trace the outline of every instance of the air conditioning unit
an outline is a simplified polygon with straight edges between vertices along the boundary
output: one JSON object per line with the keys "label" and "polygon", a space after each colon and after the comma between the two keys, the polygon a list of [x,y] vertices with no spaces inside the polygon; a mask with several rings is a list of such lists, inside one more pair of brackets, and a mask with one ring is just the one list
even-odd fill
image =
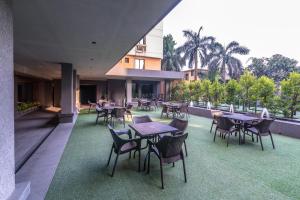
{"label": "air conditioning unit", "polygon": [[146,45],[142,44],[137,44],[136,47],[136,53],[142,53],[146,52]]}

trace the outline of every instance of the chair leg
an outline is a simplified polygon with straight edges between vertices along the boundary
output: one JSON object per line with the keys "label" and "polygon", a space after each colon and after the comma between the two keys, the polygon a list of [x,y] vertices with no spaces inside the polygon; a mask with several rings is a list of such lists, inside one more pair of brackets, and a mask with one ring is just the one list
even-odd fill
{"label": "chair leg", "polygon": [[213,127],[214,123],[212,121],[210,132],[211,134]]}
{"label": "chair leg", "polygon": [[109,157],[109,159],[108,159],[106,167],[108,167],[108,166],[110,162],[113,149],[113,145],[112,145]]}
{"label": "chair leg", "polygon": [[274,142],[273,139],[272,134],[269,130],[269,133],[271,140],[273,148],[274,150],[275,148]]}
{"label": "chair leg", "polygon": [[129,159],[131,159],[131,150],[129,153]]}
{"label": "chair leg", "polygon": [[173,162],[172,165],[172,167],[175,167],[175,162]]}
{"label": "chair leg", "polygon": [[184,157],[182,157],[182,161],[183,165],[184,177],[186,183],[187,181],[186,170]]}
{"label": "chair leg", "polygon": [[215,140],[217,132],[217,128],[215,129],[214,140],[213,140],[215,143]]}
{"label": "chair leg", "polygon": [[138,162],[138,172],[140,172],[140,167],[141,169],[140,164],[141,156],[141,152],[142,151],[138,150],[139,155]]}
{"label": "chair leg", "polygon": [[258,134],[261,146],[262,150],[263,152],[264,150],[262,142],[261,136],[262,135]]}
{"label": "chair leg", "polygon": [[112,178],[114,175],[114,174],[117,163],[119,155],[119,152],[118,152],[116,157],[113,169],[111,176]]}
{"label": "chair leg", "polygon": [[188,155],[186,143],[184,140],[184,145],[186,156],[187,158]]}
{"label": "chair leg", "polygon": [[161,180],[161,185],[162,189],[164,189],[164,185],[163,174],[163,170],[162,161],[160,158],[160,166]]}
{"label": "chair leg", "polygon": [[150,152],[149,150],[148,159],[148,164],[147,162],[148,165],[147,170],[147,174],[151,173],[150,172],[150,160],[151,154],[150,156]]}
{"label": "chair leg", "polygon": [[228,147],[230,135],[230,133],[228,133],[227,142],[227,147]]}
{"label": "chair leg", "polygon": [[98,113],[96,119],[96,124],[98,124],[98,117],[99,119]]}

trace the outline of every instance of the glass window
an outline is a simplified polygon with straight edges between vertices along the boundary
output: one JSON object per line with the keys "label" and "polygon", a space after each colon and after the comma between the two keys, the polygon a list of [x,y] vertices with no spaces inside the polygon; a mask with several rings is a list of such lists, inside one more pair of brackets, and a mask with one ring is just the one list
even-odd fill
{"label": "glass window", "polygon": [[127,56],[125,59],[125,63],[129,63],[129,58]]}
{"label": "glass window", "polygon": [[144,59],[135,59],[135,69],[144,69]]}

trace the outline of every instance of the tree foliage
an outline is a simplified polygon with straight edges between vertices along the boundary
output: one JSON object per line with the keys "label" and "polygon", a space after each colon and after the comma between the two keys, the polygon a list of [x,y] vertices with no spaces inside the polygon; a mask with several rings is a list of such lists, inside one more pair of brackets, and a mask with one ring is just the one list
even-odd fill
{"label": "tree foliage", "polygon": [[194,79],[197,80],[198,74],[198,69],[200,64],[200,67],[204,67],[206,65],[207,61],[207,56],[208,52],[207,52],[210,45],[214,42],[215,38],[210,36],[202,36],[201,32],[203,29],[202,25],[197,32],[195,32],[191,30],[184,30],[183,32],[185,39],[186,37],[186,41],[180,48],[179,46],[178,51],[184,54],[183,59],[188,62],[188,66],[189,68],[193,68],[193,66],[195,70],[194,75]]}
{"label": "tree foliage", "polygon": [[225,95],[226,101],[226,103],[230,104],[234,104],[238,102],[240,96],[241,90],[241,85],[238,83],[239,82],[233,79],[229,80],[231,81],[228,81],[225,87],[225,91],[226,97]]}
{"label": "tree foliage", "polygon": [[281,95],[282,101],[283,101],[285,106],[284,107],[283,114],[287,117],[291,117],[292,119],[296,111],[300,109],[300,104],[299,106],[300,98],[300,73],[294,72],[292,74],[291,72],[287,80],[283,80],[281,83],[281,87],[282,91]]}
{"label": "tree foliage", "polygon": [[215,81],[211,84],[210,89],[210,93],[212,101],[215,107],[217,107],[222,101],[224,93],[224,88],[222,84],[218,81]]}
{"label": "tree foliage", "polygon": [[162,63],[161,65],[163,70],[168,71],[180,71],[184,64],[184,61],[180,55],[180,54],[177,49],[175,49],[176,42],[174,40],[172,35],[170,34],[166,36],[164,36],[163,41],[163,56]]}
{"label": "tree foliage", "polygon": [[218,71],[220,72],[222,80],[224,83],[226,81],[226,77],[227,73],[231,78],[239,78],[239,77],[243,72],[243,67],[242,62],[234,55],[246,55],[249,53],[249,49],[246,47],[240,46],[238,42],[234,41],[231,41],[225,48],[224,46],[217,42],[210,46],[211,48],[211,52],[209,58],[209,62],[208,66],[210,73],[214,74]]}
{"label": "tree foliage", "polygon": [[266,76],[273,79],[277,83],[281,81],[287,77],[289,73],[290,73],[296,70],[296,67],[298,62],[296,60],[283,56],[279,54],[276,54],[269,58],[251,58],[251,63],[248,67],[248,68],[256,77]]}
{"label": "tree foliage", "polygon": [[252,93],[253,99],[260,101],[261,105],[264,107],[268,107],[273,100],[275,91],[275,84],[273,80],[265,76],[262,76],[255,81],[255,83],[252,88]]}
{"label": "tree foliage", "polygon": [[241,86],[241,99],[243,103],[243,108],[244,110],[246,105],[248,108],[250,101],[251,103],[251,90],[250,90],[253,85],[254,85],[255,81],[255,76],[252,75],[249,71],[245,71],[245,73],[240,77],[240,81],[239,82]]}

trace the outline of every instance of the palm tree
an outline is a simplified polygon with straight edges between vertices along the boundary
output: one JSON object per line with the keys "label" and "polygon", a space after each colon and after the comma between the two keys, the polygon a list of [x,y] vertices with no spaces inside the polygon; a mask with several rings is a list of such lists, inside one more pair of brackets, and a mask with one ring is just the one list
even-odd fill
{"label": "palm tree", "polygon": [[170,71],[180,71],[184,63],[180,54],[175,48],[176,43],[173,39],[172,35],[170,34],[166,36],[164,36],[163,41],[163,56],[162,63],[161,65],[163,70]]}
{"label": "palm tree", "polygon": [[207,58],[209,46],[214,42],[215,38],[210,36],[209,37],[203,36],[202,37],[201,32],[203,29],[202,25],[197,32],[195,32],[191,30],[184,30],[183,33],[187,40],[182,46],[178,48],[179,52],[181,52],[185,55],[183,57],[184,61],[188,61],[188,65],[189,69],[194,67],[194,79],[197,80],[198,74],[198,66],[200,62],[200,67],[204,67],[207,63],[208,62]]}
{"label": "palm tree", "polygon": [[209,63],[208,65],[209,71],[220,71],[222,81],[225,82],[226,80],[227,71],[228,71],[228,75],[232,78],[237,78],[241,75],[243,71],[243,67],[241,61],[237,58],[233,56],[237,54],[242,55],[246,55],[249,53],[249,49],[246,47],[240,46],[238,42],[234,41],[232,41],[225,47],[219,43],[217,42],[210,46],[211,48],[211,52],[212,52],[209,56]]}

